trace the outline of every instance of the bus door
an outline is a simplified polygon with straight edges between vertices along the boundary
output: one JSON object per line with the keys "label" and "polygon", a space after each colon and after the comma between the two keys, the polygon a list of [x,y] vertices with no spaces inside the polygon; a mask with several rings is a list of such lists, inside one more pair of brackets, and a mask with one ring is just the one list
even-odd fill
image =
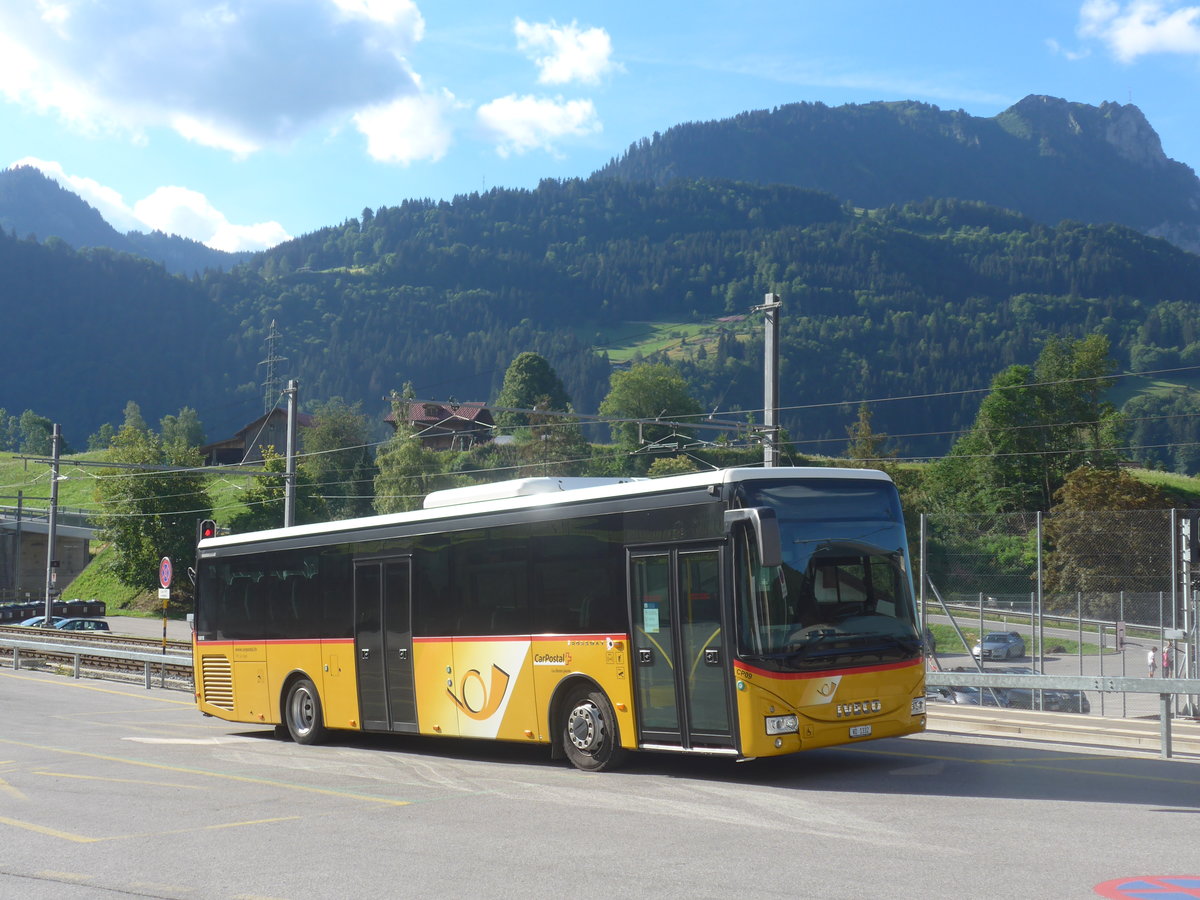
{"label": "bus door", "polygon": [[721,549],[635,551],[629,555],[629,579],[633,633],[633,652],[640,742],[644,745],[660,745],[687,748],[730,748],[734,747],[731,723],[728,650],[722,618],[722,566]]}
{"label": "bus door", "polygon": [[355,611],[355,643],[362,728],[366,730],[417,731],[412,655],[411,600],[411,560],[394,558],[359,561],[355,565],[354,595]]}

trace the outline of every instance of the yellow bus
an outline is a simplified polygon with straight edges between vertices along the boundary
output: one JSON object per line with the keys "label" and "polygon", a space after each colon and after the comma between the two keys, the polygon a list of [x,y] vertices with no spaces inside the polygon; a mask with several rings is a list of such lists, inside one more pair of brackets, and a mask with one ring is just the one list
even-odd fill
{"label": "yellow bus", "polygon": [[737,468],[643,480],[537,478],[435,492],[420,511],[202,539],[197,547],[194,658],[196,697],[201,712],[235,722],[270,724],[299,743],[318,743],[334,730],[487,738],[549,745],[551,754],[587,771],[613,768],[632,749],[756,758],[918,732],[925,727],[924,669],[906,537],[896,488],[883,472],[830,468]]}

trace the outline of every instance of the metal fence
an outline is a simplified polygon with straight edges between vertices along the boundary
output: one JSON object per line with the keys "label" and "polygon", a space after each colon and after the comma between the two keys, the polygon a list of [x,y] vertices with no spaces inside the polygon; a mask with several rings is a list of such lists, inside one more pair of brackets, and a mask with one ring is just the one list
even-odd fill
{"label": "metal fence", "polygon": [[[1193,571],[1180,540],[1182,511],[1168,510],[1076,512],[1062,515],[1023,513],[996,515],[922,515],[919,542],[920,599],[925,622],[953,625],[952,634],[939,635],[930,668],[975,671],[991,662],[974,645],[988,631],[1017,631],[1025,645],[1021,660],[1040,673],[1061,674],[1197,678],[1197,602],[1192,587]],[[1150,710],[1122,699],[1118,714],[1158,714]],[[1198,705],[1187,697],[1177,698],[1176,713],[1196,714]],[[1109,702],[1109,709],[1094,710],[1114,715],[1116,704]]]}

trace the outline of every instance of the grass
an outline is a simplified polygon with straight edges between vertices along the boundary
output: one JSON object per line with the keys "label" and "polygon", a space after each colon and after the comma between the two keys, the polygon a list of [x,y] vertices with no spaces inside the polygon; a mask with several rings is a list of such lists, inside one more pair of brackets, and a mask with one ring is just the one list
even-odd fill
{"label": "grass", "polygon": [[[49,465],[21,459],[18,454],[0,452],[0,494],[6,498],[0,501],[4,506],[15,506],[18,491],[24,492],[24,505],[45,510],[49,508],[51,469]],[[104,452],[88,452],[61,457],[60,463],[60,476],[58,498],[60,507],[95,509],[95,467],[72,466],[72,460],[91,460],[104,459]]]}
{"label": "grass", "polygon": [[1200,389],[1200,377],[1177,377],[1171,380],[1164,380],[1147,376],[1131,376],[1119,378],[1113,388],[1107,392],[1105,398],[1119,408],[1134,397],[1144,394],[1157,395],[1168,395],[1183,388]]}
{"label": "grass", "polygon": [[[978,629],[963,629],[963,634],[969,646],[963,647],[952,625],[930,624],[930,628],[933,633],[937,650],[942,653],[959,653],[968,654],[980,637]],[[1078,656],[1080,652],[1080,645],[1078,641],[1057,637],[1047,636],[1043,655],[1066,656]],[[1083,656],[1095,656],[1100,654],[1099,645],[1085,641],[1082,646]],[[986,630],[1007,630],[1006,624],[999,622],[989,623],[985,622]],[[1037,649],[1027,637],[1027,658],[1033,656]],[[1111,631],[1106,637],[1108,652],[1112,651],[1111,643],[1113,639]]]}
{"label": "grass", "polygon": [[1127,470],[1139,480],[1159,488],[1171,497],[1176,498],[1183,504],[1190,506],[1200,505],[1200,478],[1190,476],[1147,469],[1136,468]]}
{"label": "grass", "polygon": [[92,560],[81,574],[63,588],[62,596],[68,599],[96,599],[105,602],[108,614],[137,608],[144,603],[143,597],[148,593],[123,585],[110,570],[108,564],[116,553],[111,545],[103,544],[93,556]]}
{"label": "grass", "polygon": [[[674,359],[681,358],[703,346],[710,353],[715,352],[720,331],[729,329],[733,326],[713,321],[687,322],[644,321],[623,323],[619,326],[576,330],[580,339],[607,350],[610,361],[620,363],[662,352]],[[739,323],[738,332],[745,332],[745,323]]]}

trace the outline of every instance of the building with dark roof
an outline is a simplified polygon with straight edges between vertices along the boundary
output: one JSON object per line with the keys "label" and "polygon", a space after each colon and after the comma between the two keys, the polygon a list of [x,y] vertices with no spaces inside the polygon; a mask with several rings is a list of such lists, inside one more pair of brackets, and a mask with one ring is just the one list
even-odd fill
{"label": "building with dark roof", "polygon": [[[281,456],[286,452],[287,440],[287,413],[285,409],[275,408],[239,430],[233,437],[203,446],[200,451],[207,465],[226,465],[262,461],[264,448],[271,447]],[[297,412],[297,428],[311,427],[314,422],[313,415]]]}
{"label": "building with dark roof", "polygon": [[[427,449],[440,450],[464,450],[493,439],[495,426],[492,414],[483,403],[462,403],[410,402],[405,423],[416,431],[416,435]],[[394,428],[398,426],[395,413],[390,413],[384,419]]]}

